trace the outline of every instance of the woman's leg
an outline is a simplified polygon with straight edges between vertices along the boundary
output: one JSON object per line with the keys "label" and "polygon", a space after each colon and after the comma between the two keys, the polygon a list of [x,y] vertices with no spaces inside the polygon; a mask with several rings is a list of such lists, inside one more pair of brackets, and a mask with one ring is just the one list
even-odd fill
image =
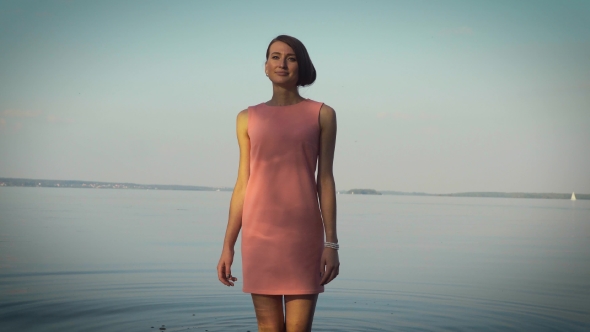
{"label": "woman's leg", "polygon": [[285,332],[285,326],[283,308],[283,295],[272,295],[252,294],[251,293],[255,309],[259,332]]}
{"label": "woman's leg", "polygon": [[307,295],[284,295],[285,300],[286,332],[310,332],[311,330],[318,294],[311,294]]}

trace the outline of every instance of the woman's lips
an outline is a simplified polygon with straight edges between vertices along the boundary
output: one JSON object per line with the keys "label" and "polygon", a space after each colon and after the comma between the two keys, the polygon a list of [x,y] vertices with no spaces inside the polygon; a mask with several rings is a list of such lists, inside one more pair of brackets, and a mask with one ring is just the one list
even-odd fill
{"label": "woman's lips", "polygon": [[277,72],[276,74],[280,76],[288,76],[288,73],[286,72]]}

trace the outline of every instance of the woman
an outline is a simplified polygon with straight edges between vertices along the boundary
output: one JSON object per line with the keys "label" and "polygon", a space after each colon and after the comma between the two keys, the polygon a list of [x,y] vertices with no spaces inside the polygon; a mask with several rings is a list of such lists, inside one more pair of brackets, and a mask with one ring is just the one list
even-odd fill
{"label": "woman", "polygon": [[[325,104],[301,97],[298,92],[298,87],[312,84],[315,80],[316,72],[305,47],[299,40],[290,36],[280,35],[271,41],[266,52],[265,72],[272,84],[273,94],[271,100],[243,110],[237,115],[237,134],[240,151],[238,178],[231,198],[229,217],[222,253],[217,268],[219,281],[231,287],[237,279],[231,275],[235,243],[242,228],[243,291],[251,294],[260,331],[310,331],[318,295],[339,273],[338,241],[336,230],[336,204],[335,185],[332,168],[336,137],[336,112]],[[315,180],[316,162],[318,166]]]}

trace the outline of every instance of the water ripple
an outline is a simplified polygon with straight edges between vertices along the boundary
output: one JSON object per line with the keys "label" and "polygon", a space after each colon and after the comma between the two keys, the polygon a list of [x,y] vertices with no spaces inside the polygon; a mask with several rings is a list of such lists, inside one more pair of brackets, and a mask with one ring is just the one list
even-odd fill
{"label": "water ripple", "polygon": [[[39,331],[57,330],[62,331],[153,331],[165,324],[167,331],[256,331],[256,322],[250,297],[237,289],[227,289],[213,281],[197,283],[193,280],[207,280],[207,274],[184,269],[166,270],[126,270],[91,271],[11,274],[22,283],[21,287],[31,287],[35,291],[5,297],[0,303],[0,318],[4,327],[16,330]],[[550,331],[555,330],[584,331],[590,328],[587,312],[521,302],[493,300],[462,295],[424,293],[412,291],[363,288],[332,288],[320,296],[314,322],[314,331],[524,331]],[[99,283],[94,277],[97,273],[101,275]]]}

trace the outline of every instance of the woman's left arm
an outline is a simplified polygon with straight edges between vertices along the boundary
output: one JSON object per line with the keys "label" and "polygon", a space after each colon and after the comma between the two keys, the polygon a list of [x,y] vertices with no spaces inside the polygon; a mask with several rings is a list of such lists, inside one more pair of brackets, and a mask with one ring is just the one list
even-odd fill
{"label": "woman's left arm", "polygon": [[[338,243],[336,227],[336,202],[335,183],[333,173],[333,162],[336,140],[337,125],[336,116],[334,109],[324,104],[321,108],[319,117],[320,127],[320,139],[318,163],[317,188],[319,200],[324,226],[326,242]],[[325,247],[322,255],[320,271],[322,277],[321,281],[321,285],[325,285],[334,279],[339,273],[339,268],[340,264],[337,250],[331,248]]]}

